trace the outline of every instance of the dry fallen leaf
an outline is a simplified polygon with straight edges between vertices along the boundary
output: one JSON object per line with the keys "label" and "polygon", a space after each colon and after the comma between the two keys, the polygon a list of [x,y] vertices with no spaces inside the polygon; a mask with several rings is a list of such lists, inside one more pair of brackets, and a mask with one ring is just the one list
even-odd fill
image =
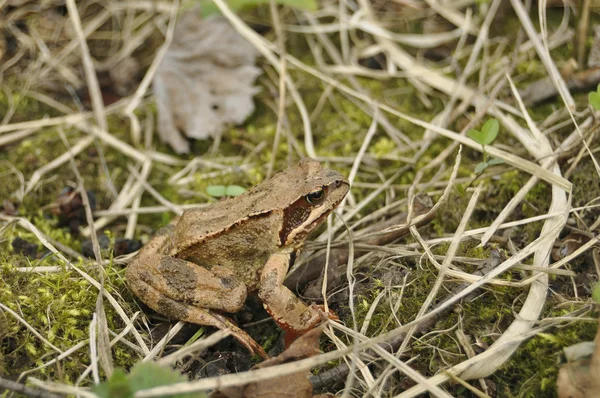
{"label": "dry fallen leaf", "polygon": [[576,350],[573,346],[565,349],[568,363],[562,366],[557,377],[558,398],[591,398],[600,397],[600,329],[599,327],[593,347],[589,344],[578,344]]}
{"label": "dry fallen leaf", "polygon": [[[283,398],[287,397],[302,398],[323,398],[333,396],[329,394],[313,396],[313,386],[309,379],[310,372],[306,371],[295,373],[253,383],[242,386],[224,388],[211,394],[210,398]],[[319,338],[323,330],[322,325],[303,335],[299,338],[286,350],[277,357],[267,360],[252,368],[257,369],[264,368],[295,361],[316,355],[321,352],[318,347],[319,343]]]}
{"label": "dry fallen leaf", "polygon": [[223,130],[224,126],[230,123],[240,124],[254,111],[253,95],[259,90],[253,85],[261,70],[254,65],[258,54],[256,49],[244,40],[230,25],[224,17],[212,16],[202,20],[198,9],[192,9],[181,17],[175,29],[172,43],[158,69],[154,79],[154,92],[157,103],[159,137],[179,153],[188,153],[190,148],[186,138],[203,139],[218,136]]}

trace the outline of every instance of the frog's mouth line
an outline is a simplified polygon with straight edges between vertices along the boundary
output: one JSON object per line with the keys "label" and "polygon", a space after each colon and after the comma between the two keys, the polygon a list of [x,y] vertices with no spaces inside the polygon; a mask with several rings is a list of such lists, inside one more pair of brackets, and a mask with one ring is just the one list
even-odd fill
{"label": "frog's mouth line", "polygon": [[[325,213],[320,216],[311,223],[309,224],[311,228],[311,230],[314,230],[315,229],[324,222],[329,215],[333,213],[333,211],[330,212],[326,213]],[[334,208],[338,206],[341,201],[341,200],[336,203],[335,202]]]}

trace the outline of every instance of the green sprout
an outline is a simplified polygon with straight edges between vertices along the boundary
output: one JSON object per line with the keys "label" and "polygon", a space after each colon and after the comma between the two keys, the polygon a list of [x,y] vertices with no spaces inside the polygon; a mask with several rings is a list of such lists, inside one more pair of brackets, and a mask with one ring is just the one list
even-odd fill
{"label": "green sprout", "polygon": [[600,110],[600,83],[597,87],[596,91],[590,92],[588,95],[589,102],[592,107],[596,110]]}
{"label": "green sprout", "polygon": [[482,146],[483,157],[483,161],[477,164],[474,170],[475,174],[481,174],[487,167],[504,163],[502,159],[495,158],[489,159],[489,155],[486,150],[485,146],[494,142],[498,134],[499,128],[499,122],[495,119],[490,119],[485,122],[480,131],[475,129],[468,130],[467,135],[474,141]]}

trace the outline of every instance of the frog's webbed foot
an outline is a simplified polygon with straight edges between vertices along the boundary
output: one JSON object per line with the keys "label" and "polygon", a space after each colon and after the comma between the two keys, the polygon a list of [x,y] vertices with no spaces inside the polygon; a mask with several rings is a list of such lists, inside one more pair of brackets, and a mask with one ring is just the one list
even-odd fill
{"label": "frog's webbed foot", "polygon": [[307,333],[315,328],[319,325],[329,321],[329,320],[338,321],[339,317],[330,309],[326,311],[324,306],[319,304],[314,304],[309,307],[319,316],[312,317],[312,321],[307,322],[306,329],[302,330],[289,329],[285,329],[284,340],[284,345],[286,349],[289,348],[294,341],[304,334]]}

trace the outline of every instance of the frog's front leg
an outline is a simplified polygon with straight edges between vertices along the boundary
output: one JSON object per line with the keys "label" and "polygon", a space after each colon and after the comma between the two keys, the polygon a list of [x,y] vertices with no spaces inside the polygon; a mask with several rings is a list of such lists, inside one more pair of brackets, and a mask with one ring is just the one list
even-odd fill
{"label": "frog's front leg", "polygon": [[151,250],[143,250],[127,267],[126,274],[128,284],[134,293],[146,304],[154,310],[168,317],[188,322],[216,327],[222,330],[227,330],[253,353],[269,358],[264,349],[246,333],[235,325],[226,317],[208,310],[213,309],[229,312],[237,312],[243,307],[247,294],[245,284],[240,281],[226,268],[217,266],[213,267],[209,270],[191,262],[156,253]]}
{"label": "frog's front leg", "polygon": [[301,334],[313,328],[322,321],[319,311],[320,306],[308,306],[295,296],[288,288],[282,285],[290,265],[291,253],[276,253],[271,255],[264,267],[261,274],[259,292],[259,296],[263,302],[265,308],[281,328],[296,334]]}

